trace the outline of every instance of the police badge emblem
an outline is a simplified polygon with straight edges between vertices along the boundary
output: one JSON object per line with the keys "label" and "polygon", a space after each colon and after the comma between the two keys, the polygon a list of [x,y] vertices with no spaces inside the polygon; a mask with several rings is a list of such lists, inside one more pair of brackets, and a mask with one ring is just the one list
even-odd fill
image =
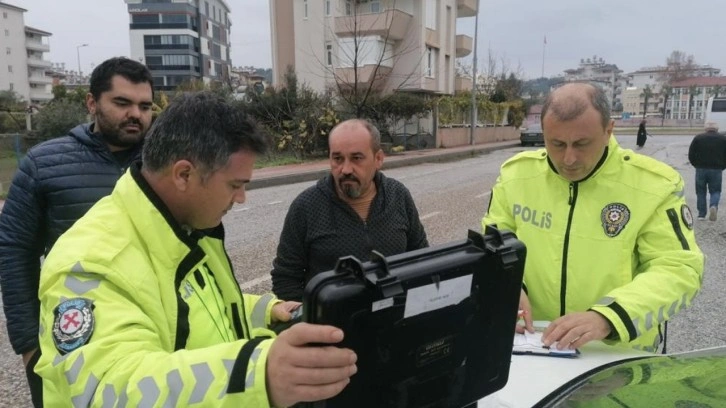
{"label": "police badge emblem", "polygon": [[681,214],[682,220],[684,224],[689,230],[693,230],[693,218],[692,213],[689,207],[685,204],[684,203],[681,207]]}
{"label": "police badge emblem", "polygon": [[93,333],[95,322],[92,309],[93,305],[91,299],[81,298],[74,298],[63,301],[54,310],[53,339],[56,347],[61,354],[66,354],[86,344]]}
{"label": "police badge emblem", "polygon": [[604,232],[610,237],[615,237],[620,233],[629,221],[630,217],[630,210],[625,204],[619,203],[611,203],[604,207],[601,213],[601,219]]}

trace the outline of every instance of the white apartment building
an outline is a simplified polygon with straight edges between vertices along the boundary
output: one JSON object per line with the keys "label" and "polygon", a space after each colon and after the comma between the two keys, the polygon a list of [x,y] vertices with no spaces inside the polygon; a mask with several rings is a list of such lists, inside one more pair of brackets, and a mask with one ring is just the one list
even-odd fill
{"label": "white apartment building", "polygon": [[[666,67],[660,66],[654,67],[645,67],[633,72],[626,74],[626,80],[627,86],[643,88],[648,84],[654,92],[659,93],[663,80],[663,75],[666,71]],[[708,65],[704,65],[696,67],[688,76],[695,77],[712,77],[720,75],[720,69],[712,67]]]}
{"label": "white apartment building", "polygon": [[[695,77],[672,83],[672,93],[667,102],[665,109],[665,119],[694,119],[701,120],[705,119],[705,112],[708,99],[718,93],[719,97],[726,95],[726,77]],[[691,101],[691,95],[694,97]]]}
{"label": "white apartment building", "polygon": [[0,1],[0,54],[2,58],[0,65],[0,90],[9,90],[14,92],[30,105],[38,104],[52,99],[52,79],[47,73],[52,66],[51,62],[44,59],[44,54],[51,50],[47,39],[53,34],[27,26],[24,22],[24,14],[27,10]]}
{"label": "white apartment building", "polygon": [[456,35],[457,18],[476,16],[477,0],[270,0],[273,71],[273,86],[281,85],[288,67],[292,67],[300,82],[319,92],[335,89],[338,85],[351,86],[356,82],[360,88],[371,85],[384,92],[403,91],[439,94],[452,94],[463,82],[455,82],[455,58],[471,54],[473,40],[469,35]]}
{"label": "white apartment building", "polygon": [[564,82],[587,82],[599,87],[604,90],[611,104],[612,111],[618,111],[622,110],[622,105],[621,96],[624,82],[621,75],[622,71],[614,64],[605,63],[604,59],[595,55],[591,58],[582,58],[578,68],[565,70]]}
{"label": "white apartment building", "polygon": [[225,83],[229,80],[231,67],[230,50],[230,8],[225,0],[123,0],[127,3],[130,21],[130,57],[145,64],[150,70],[154,79],[154,88],[158,90],[173,90],[182,83],[192,80],[201,80],[206,84],[217,82]]}

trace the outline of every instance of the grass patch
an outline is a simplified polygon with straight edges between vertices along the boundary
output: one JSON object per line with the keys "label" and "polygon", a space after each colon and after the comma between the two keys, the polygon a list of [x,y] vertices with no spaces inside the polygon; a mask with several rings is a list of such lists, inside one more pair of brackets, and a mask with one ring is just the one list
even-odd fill
{"label": "grass patch", "polygon": [[327,156],[315,156],[307,157],[304,159],[299,158],[293,155],[288,155],[275,154],[271,155],[266,155],[262,157],[258,157],[253,168],[257,169],[261,168],[278,166],[294,164],[300,164],[308,162],[313,161],[319,160],[327,158]]}
{"label": "grass patch", "polygon": [[5,199],[12,180],[14,174],[17,168],[17,160],[14,153],[6,154],[6,152],[0,152],[0,199]]}

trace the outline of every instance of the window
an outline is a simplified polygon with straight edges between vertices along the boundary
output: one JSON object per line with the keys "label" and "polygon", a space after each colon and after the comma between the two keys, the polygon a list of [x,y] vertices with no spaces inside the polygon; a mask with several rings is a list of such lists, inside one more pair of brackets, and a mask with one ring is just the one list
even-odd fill
{"label": "window", "polygon": [[206,0],[205,2],[205,15],[208,16],[209,16],[209,4]]}
{"label": "window", "polygon": [[352,15],[352,4],[350,0],[346,0],[345,5],[345,15],[349,16]]}
{"label": "window", "polygon": [[159,15],[157,14],[134,14],[132,17],[132,23],[150,24],[154,24],[159,23]]}
{"label": "window", "polygon": [[331,2],[330,0],[326,0],[325,3],[325,14],[326,16],[330,16],[331,14]]}
{"label": "window", "polygon": [[425,27],[432,30],[436,30],[437,15],[436,0],[426,0],[425,21]]}
{"label": "window", "polygon": [[5,32],[5,36],[9,36],[9,31],[10,30],[6,29],[3,31]]}
{"label": "window", "polygon": [[381,9],[381,6],[380,1],[374,1],[370,2],[370,9],[371,13],[380,13]]}
{"label": "window", "polygon": [[307,19],[308,17],[308,2],[307,0],[303,0],[303,15],[304,19]]}
{"label": "window", "polygon": [[12,91],[14,90],[14,83],[9,83],[9,90]]}
{"label": "window", "polygon": [[332,66],[332,44],[326,44],[326,62],[328,66]]}
{"label": "window", "polygon": [[7,12],[3,12],[3,18],[6,19],[8,18],[8,16]]}
{"label": "window", "polygon": [[11,49],[12,48],[8,47],[6,49],[6,54],[9,55],[11,54]]}
{"label": "window", "polygon": [[431,47],[427,47],[426,54],[427,65],[426,66],[426,74],[424,74],[428,77],[434,77],[434,52],[432,48]]}
{"label": "window", "polygon": [[12,65],[8,65],[8,72],[11,73],[13,72]]}
{"label": "window", "polygon": [[163,14],[162,17],[162,22],[165,23],[186,23],[188,22],[187,15],[183,14]]}

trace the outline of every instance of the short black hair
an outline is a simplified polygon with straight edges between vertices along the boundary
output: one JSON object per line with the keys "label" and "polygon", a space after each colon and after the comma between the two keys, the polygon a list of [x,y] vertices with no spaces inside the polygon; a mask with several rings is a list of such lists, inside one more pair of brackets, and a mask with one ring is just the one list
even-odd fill
{"label": "short black hair", "polygon": [[267,146],[267,140],[264,134],[259,130],[254,121],[242,108],[235,106],[222,97],[210,91],[185,92],[176,97],[154,122],[145,139],[142,155],[142,166],[150,172],[159,172],[180,160],[187,160],[200,167],[204,174],[203,178],[224,167],[228,162],[231,155],[245,149],[257,155],[265,153]]}
{"label": "short black hair", "polygon": [[91,75],[89,91],[96,100],[100,99],[101,94],[110,90],[112,86],[112,79],[114,75],[119,75],[131,82],[136,84],[143,83],[149,83],[152,89],[152,97],[153,95],[153,78],[151,73],[146,66],[138,62],[125,57],[113,57],[103,62],[94,69]]}

